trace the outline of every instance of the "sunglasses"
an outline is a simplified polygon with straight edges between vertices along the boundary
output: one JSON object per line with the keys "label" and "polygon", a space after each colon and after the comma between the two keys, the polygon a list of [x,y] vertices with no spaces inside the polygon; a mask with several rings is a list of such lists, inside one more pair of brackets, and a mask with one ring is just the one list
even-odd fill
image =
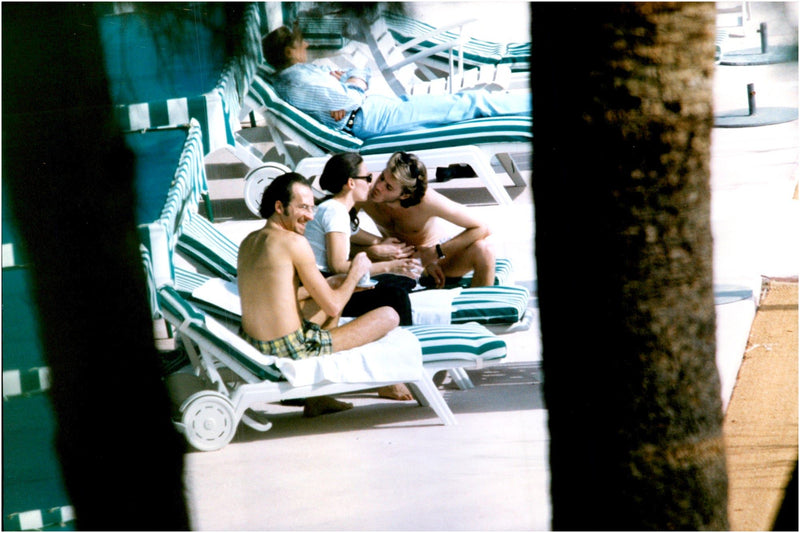
{"label": "sunglasses", "polygon": [[368,184],[372,182],[372,175],[370,174],[371,175],[358,176],[354,176],[353,179],[365,180]]}

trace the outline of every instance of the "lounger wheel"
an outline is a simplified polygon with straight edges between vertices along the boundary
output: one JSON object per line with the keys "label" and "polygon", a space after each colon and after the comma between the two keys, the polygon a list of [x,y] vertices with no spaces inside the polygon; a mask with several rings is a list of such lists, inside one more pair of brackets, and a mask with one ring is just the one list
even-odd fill
{"label": "lounger wheel", "polygon": [[269,162],[248,172],[244,179],[244,199],[247,207],[255,216],[260,217],[260,205],[263,193],[272,180],[281,175],[291,171],[290,167],[274,162]]}
{"label": "lounger wheel", "polygon": [[211,451],[223,448],[232,440],[236,430],[236,421],[233,407],[228,399],[220,393],[209,391],[199,391],[188,398],[181,407],[182,417],[182,429],[188,442],[195,448],[201,451]]}

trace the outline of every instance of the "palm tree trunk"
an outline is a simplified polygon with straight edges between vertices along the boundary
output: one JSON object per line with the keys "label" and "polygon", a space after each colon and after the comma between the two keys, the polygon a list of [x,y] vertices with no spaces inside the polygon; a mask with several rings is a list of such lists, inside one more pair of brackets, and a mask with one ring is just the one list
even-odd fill
{"label": "palm tree trunk", "polygon": [[716,365],[709,176],[710,133],[713,124],[712,87],[715,4],[711,3],[532,3],[534,122],[533,188],[536,214],[536,245],[545,381],[551,443],[553,529],[727,529],[727,477],[722,435],[722,410]]}

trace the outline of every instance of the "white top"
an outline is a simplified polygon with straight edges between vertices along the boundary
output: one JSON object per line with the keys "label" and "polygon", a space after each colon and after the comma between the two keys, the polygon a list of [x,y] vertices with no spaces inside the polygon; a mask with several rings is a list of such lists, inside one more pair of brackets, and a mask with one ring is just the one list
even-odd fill
{"label": "white top", "polygon": [[305,236],[309,242],[314,253],[317,266],[323,272],[333,271],[328,267],[326,234],[332,232],[339,232],[347,235],[347,246],[346,251],[349,258],[349,238],[351,234],[351,226],[349,212],[345,205],[332,198],[320,204],[313,220],[306,224]]}

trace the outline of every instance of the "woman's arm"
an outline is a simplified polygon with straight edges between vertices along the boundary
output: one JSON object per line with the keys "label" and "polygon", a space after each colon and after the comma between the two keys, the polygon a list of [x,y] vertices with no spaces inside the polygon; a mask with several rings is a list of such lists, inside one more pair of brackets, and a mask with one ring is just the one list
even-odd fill
{"label": "woman's arm", "polygon": [[350,268],[351,263],[349,259],[349,250],[348,235],[340,232],[329,232],[325,234],[326,244],[327,265],[329,272],[340,274],[347,273]]}

